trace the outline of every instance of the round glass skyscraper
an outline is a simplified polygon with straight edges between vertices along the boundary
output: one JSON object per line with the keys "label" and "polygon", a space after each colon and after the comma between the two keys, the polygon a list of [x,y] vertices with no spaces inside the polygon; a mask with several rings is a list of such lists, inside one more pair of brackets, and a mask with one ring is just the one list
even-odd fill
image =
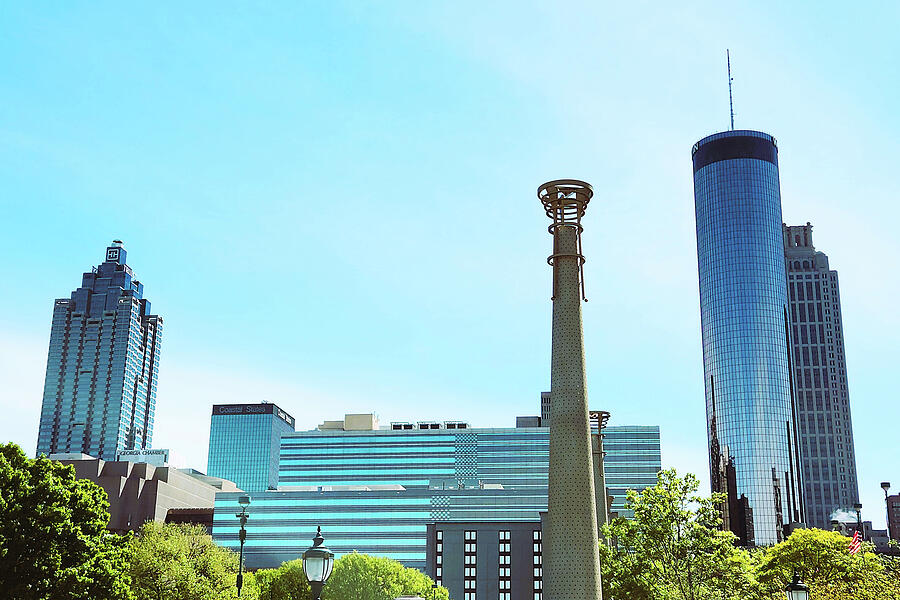
{"label": "round glass skyscraper", "polygon": [[712,491],[727,493],[727,504],[722,507],[725,526],[736,534],[743,545],[770,545],[783,539],[784,526],[802,519],[799,488],[798,454],[793,407],[793,390],[787,309],[788,305],[782,231],[782,219],[776,142],[772,136],[757,131],[741,130],[718,133],[704,138],[692,148],[704,367]]}

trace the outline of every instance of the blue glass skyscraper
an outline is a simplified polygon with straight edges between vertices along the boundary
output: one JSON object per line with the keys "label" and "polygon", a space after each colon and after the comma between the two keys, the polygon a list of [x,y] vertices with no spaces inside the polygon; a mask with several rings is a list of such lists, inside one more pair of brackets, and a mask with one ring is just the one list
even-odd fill
{"label": "blue glass skyscraper", "polygon": [[107,248],[105,262],[83,275],[82,284],[69,298],[55,300],[37,449],[38,454],[78,452],[107,460],[116,460],[118,451],[150,448],[155,408],[163,318],[150,314],[150,302],[143,298],[143,287],[126,262],[126,250],[118,239]]}
{"label": "blue glass skyscraper", "polygon": [[726,527],[731,529],[744,545],[768,545],[782,540],[785,525],[803,520],[793,390],[787,293],[776,141],[770,135],[755,131],[739,130],[708,135],[693,146],[693,164],[703,352],[712,491],[727,493],[727,503],[722,508]]}
{"label": "blue glass skyscraper", "polygon": [[235,483],[242,491],[254,492],[275,489],[278,485],[279,451],[282,435],[294,432],[295,419],[274,404],[264,402],[255,404],[214,405],[212,411],[208,455],[207,471],[208,475],[227,479]]}

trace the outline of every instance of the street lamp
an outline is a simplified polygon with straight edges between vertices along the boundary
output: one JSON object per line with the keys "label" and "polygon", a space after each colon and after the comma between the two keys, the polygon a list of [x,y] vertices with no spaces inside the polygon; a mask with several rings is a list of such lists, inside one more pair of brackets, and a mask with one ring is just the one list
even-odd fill
{"label": "street lamp", "polygon": [[799,575],[795,569],[792,580],[785,589],[785,592],[787,600],[808,600],[809,596],[809,589],[800,579]]}
{"label": "street lamp", "polygon": [[854,509],[857,515],[857,521],[859,536],[862,541],[864,538],[864,534],[862,528],[861,513],[862,505],[863,504],[859,503],[854,504]]}
{"label": "street lamp", "polygon": [[245,527],[248,518],[247,509],[250,504],[250,496],[239,496],[238,503],[241,507],[241,513],[235,514],[240,520],[240,530],[239,537],[240,543],[239,566],[239,571],[236,582],[238,598],[240,596],[243,583],[242,566],[243,568],[243,549],[246,537],[246,532]]}
{"label": "street lamp", "polygon": [[888,536],[888,540],[892,540],[890,521],[891,521],[890,514],[890,506],[888,497],[889,495],[888,493],[891,486],[890,482],[881,482],[881,487],[884,491],[885,496],[886,512],[886,524]]}
{"label": "street lamp", "polygon": [[334,554],[323,545],[324,539],[321,533],[321,527],[317,527],[317,533],[315,537],[313,546],[305,551],[302,556],[302,561],[303,569],[313,593],[313,600],[319,600],[325,583],[331,574],[334,561]]}

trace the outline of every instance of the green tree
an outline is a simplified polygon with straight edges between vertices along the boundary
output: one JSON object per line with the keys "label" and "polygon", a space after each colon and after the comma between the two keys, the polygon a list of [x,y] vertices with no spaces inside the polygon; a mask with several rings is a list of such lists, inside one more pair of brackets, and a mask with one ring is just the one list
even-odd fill
{"label": "green tree", "polygon": [[760,597],[749,554],[735,547],[733,533],[720,531],[721,521],[717,505],[723,501],[721,494],[708,498],[697,495],[700,481],[691,473],[680,479],[674,470],[659,472],[657,484],[640,492],[629,491],[625,506],[634,512],[634,519],[619,518],[604,527],[603,533],[609,543],[600,544],[601,564],[604,598],[619,600],[674,600],[735,599],[748,600]]}
{"label": "green tree", "polygon": [[[147,522],[133,539],[129,549],[130,571],[137,600],[215,600],[236,597],[236,578],[238,567],[238,555],[233,551],[217,546],[201,525],[178,525]],[[252,576],[245,575],[244,587],[241,598],[256,599],[256,585]]]}
{"label": "green tree", "polygon": [[131,599],[126,558],[127,538],[110,534],[106,530],[109,520],[107,493],[88,479],[76,479],[74,468],[45,458],[29,459],[19,447],[13,444],[0,445],[0,589],[6,598],[14,600],[82,600]]}
{"label": "green tree", "polygon": [[763,550],[759,557],[757,569],[759,581],[763,590],[776,595],[783,589],[795,570],[810,588],[812,600],[825,600],[853,598],[857,600],[900,600],[900,586],[893,560],[887,557],[882,558],[872,553],[872,544],[864,543],[863,550],[856,554],[850,554],[848,547],[849,539],[837,532],[814,529],[802,529],[794,532],[784,541]]}
{"label": "green tree", "polygon": [[433,581],[428,577],[416,569],[404,567],[401,563],[387,558],[353,553],[344,556],[335,562],[333,573],[325,585],[322,595],[322,600],[391,600],[404,595],[416,595],[429,600],[449,600],[448,589],[441,587],[432,590]]}
{"label": "green tree", "polygon": [[255,574],[259,598],[263,600],[311,600],[311,591],[302,567],[302,559],[285,562],[277,569],[258,570]]}

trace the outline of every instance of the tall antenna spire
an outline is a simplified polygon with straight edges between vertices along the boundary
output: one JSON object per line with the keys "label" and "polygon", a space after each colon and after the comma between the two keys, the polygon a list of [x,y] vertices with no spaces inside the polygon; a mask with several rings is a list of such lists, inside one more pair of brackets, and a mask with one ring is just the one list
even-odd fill
{"label": "tall antenna spire", "polygon": [[734,131],[734,113],[733,108],[732,85],[733,79],[731,75],[730,58],[730,52],[727,48],[726,50],[728,73],[729,98],[730,114],[730,120],[731,130]]}

